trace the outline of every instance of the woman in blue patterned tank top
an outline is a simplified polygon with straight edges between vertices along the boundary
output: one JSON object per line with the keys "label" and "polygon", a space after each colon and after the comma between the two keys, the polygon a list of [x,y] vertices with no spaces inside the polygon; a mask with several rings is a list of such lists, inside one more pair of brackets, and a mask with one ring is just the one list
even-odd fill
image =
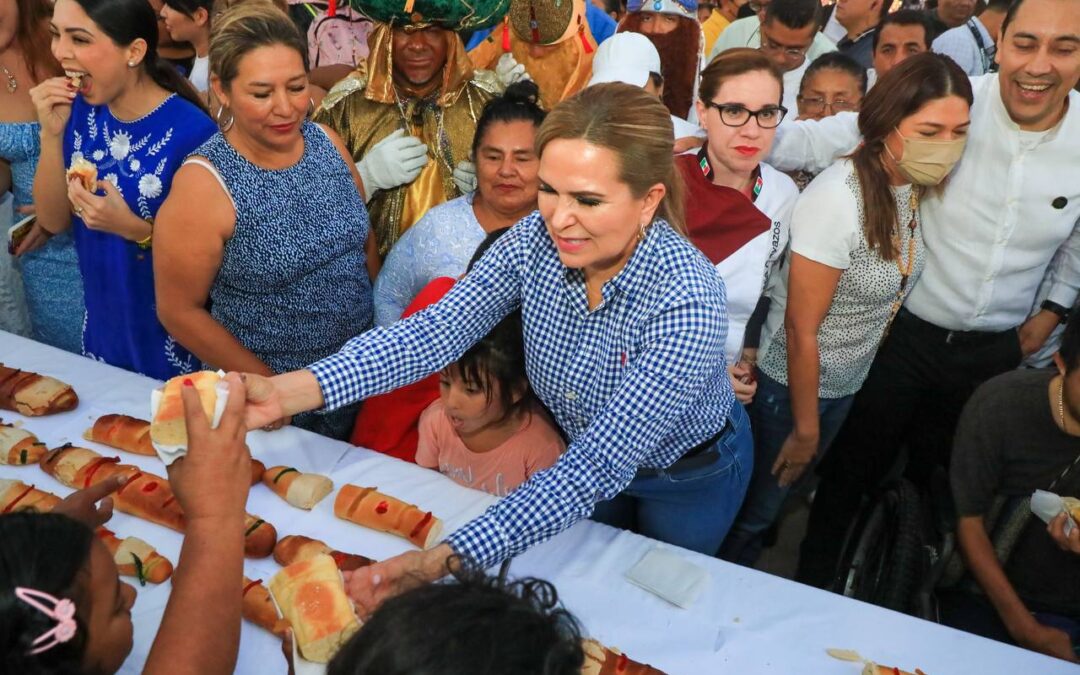
{"label": "woman in blue patterned tank top", "polygon": [[[365,245],[374,245],[355,167],[335,133],[307,120],[310,110],[302,37],[288,18],[272,8],[255,5],[228,11],[216,26],[210,57],[215,95],[222,104],[223,129],[194,152],[181,169],[158,222],[156,269],[160,317],[171,333],[209,367],[268,375],[294,370],[333,353],[372,324],[372,295],[368,264],[378,257],[365,255]],[[295,424],[342,440],[350,434],[356,406],[325,415],[298,415]]]}
{"label": "woman in blue patterned tank top", "polygon": [[[82,334],[83,355],[162,380],[192,370],[195,360],[167,334],[156,318],[151,245],[154,219],[183,158],[213,133],[213,124],[201,107],[196,92],[170,67],[157,61],[157,21],[146,0],[57,0],[52,20],[53,52],[69,76],[48,79],[31,91],[41,124],[42,145],[40,162],[33,185],[40,225],[53,233],[71,228],[83,280],[86,309]],[[65,168],[86,162],[96,169],[96,182],[65,181]]]}

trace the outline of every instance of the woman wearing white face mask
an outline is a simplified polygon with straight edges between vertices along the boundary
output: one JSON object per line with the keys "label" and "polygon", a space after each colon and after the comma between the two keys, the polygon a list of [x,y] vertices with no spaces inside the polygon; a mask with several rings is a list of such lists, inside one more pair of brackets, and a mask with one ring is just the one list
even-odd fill
{"label": "woman wearing white face mask", "polygon": [[889,72],[865,98],[858,118],[864,144],[814,179],[796,204],[792,220],[790,264],[779,272],[762,338],[758,391],[751,409],[752,427],[755,431],[755,469],[747,499],[721,554],[726,559],[752,566],[761,550],[761,536],[777,517],[789,490],[826,450],[845,419],[855,393],[860,389],[882,338],[923,268],[924,252],[917,205],[922,194],[942,182],[962,155],[973,94],[967,77],[950,59],[934,54],[914,56]]}

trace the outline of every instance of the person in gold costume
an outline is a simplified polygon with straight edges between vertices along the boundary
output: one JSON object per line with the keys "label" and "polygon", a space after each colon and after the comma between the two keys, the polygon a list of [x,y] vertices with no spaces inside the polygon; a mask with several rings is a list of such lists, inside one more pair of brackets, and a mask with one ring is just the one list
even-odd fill
{"label": "person in gold costume", "polygon": [[456,30],[474,30],[497,23],[506,13],[510,0],[481,0],[467,4],[445,0],[354,0],[353,5],[376,23],[369,37],[369,56],[352,74],[331,88],[313,119],[332,127],[345,141],[359,170],[380,255],[384,257],[400,235],[433,207],[463,194],[459,184],[469,184],[468,163],[476,123],[486,102],[502,91],[504,87],[493,72],[474,69]]}
{"label": "person in gold costume", "polygon": [[539,87],[541,94],[541,105],[548,110],[585,87],[591,75],[593,58],[597,45],[585,18],[586,0],[511,0],[509,14],[504,18],[501,30],[495,31],[468,53],[475,67],[496,70],[504,81],[514,64],[520,64],[525,72]]}

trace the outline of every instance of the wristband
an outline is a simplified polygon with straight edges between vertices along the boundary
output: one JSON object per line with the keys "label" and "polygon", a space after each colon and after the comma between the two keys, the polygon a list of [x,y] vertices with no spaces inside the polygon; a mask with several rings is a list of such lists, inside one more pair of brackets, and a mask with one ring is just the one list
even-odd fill
{"label": "wristband", "polygon": [[135,242],[138,247],[144,250],[150,249],[152,245],[154,221],[153,218],[146,218],[145,221],[149,224],[151,229],[149,234],[143,239]]}

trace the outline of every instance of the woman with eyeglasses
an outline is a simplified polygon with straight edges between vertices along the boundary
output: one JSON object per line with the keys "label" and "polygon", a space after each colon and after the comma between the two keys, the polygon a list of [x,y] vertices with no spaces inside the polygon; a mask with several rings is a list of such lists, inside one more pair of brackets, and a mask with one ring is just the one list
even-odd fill
{"label": "woman with eyeglasses", "polygon": [[966,140],[972,92],[968,78],[950,58],[928,53],[914,56],[888,72],[868,94],[859,113],[858,126],[864,140],[857,150],[822,172],[800,196],[792,216],[790,260],[770,284],[771,305],[762,335],[757,394],[750,412],[755,438],[755,468],[747,498],[720,557],[751,567],[760,553],[762,536],[777,518],[788,494],[827,449],[846,418],[855,394],[862,386],[879,345],[922,270],[925,256],[917,204],[925,191],[941,183],[959,159]]}
{"label": "woman with eyeglasses", "polygon": [[[808,67],[803,76],[797,97],[798,119],[818,120],[843,112],[858,112],[868,84],[867,70],[850,57],[839,52],[829,52],[815,59]],[[801,191],[805,189],[816,173],[801,170],[789,173]]]}
{"label": "woman with eyeglasses", "polygon": [[781,105],[783,77],[760,50],[742,48],[725,51],[701,73],[700,100],[696,102],[697,116],[708,137],[704,146],[695,154],[681,155],[675,160],[688,187],[685,202],[689,238],[717,268],[726,283],[729,324],[725,348],[732,383],[739,401],[748,406],[756,390],[753,368],[756,355],[756,339],[746,340],[747,326],[762,296],[772,266],[779,260],[787,244],[790,218],[798,192],[793,180],[761,161],[771,150],[776,128],[787,111]]}

